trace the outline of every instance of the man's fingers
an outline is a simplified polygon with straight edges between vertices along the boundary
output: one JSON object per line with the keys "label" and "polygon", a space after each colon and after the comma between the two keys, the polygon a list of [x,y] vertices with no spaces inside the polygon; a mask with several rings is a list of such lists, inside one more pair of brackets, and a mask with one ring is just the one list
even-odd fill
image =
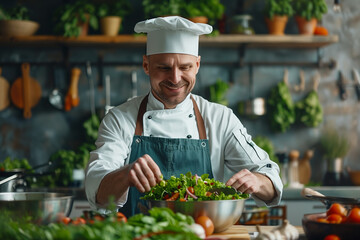
{"label": "man's fingers", "polygon": [[134,169],[130,169],[129,174],[129,180],[131,185],[137,188],[139,192],[145,192],[145,189],[140,182]]}
{"label": "man's fingers", "polygon": [[147,160],[147,164],[150,170],[147,175],[149,180],[150,180],[151,184],[151,186],[154,186],[163,179],[161,178],[162,174],[159,167],[158,166],[149,155],[146,154],[142,157],[145,158]]}

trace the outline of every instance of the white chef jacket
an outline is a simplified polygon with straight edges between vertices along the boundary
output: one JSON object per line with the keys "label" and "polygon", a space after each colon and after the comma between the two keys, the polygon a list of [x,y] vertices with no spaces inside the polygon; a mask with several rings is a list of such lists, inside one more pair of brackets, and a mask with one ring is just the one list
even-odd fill
{"label": "white chef jacket", "polygon": [[[199,96],[192,94],[203,118],[209,143],[212,171],[215,179],[224,182],[236,173],[244,168],[264,174],[271,179],[277,193],[277,197],[267,204],[254,196],[252,196],[258,206],[271,206],[279,204],[282,195],[283,185],[279,175],[279,168],[277,164],[269,159],[268,154],[254,143],[243,125],[230,108],[219,104],[210,102]],[[90,159],[86,170],[85,187],[87,197],[92,209],[99,209],[96,203],[96,194],[101,181],[105,175],[124,166],[129,160],[139,106],[144,96],[132,99],[110,110],[101,122],[96,143],[97,149],[90,153]],[[173,109],[164,109],[164,105],[150,93],[148,100],[147,109],[143,117],[143,135],[167,138],[186,138],[199,139],[198,131],[192,102],[189,94],[183,102],[179,104]],[[120,208],[127,202],[127,192],[116,202]]]}

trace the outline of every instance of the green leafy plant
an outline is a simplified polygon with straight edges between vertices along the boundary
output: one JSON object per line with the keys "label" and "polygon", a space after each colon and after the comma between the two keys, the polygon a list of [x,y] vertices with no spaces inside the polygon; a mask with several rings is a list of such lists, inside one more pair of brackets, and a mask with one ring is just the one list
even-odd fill
{"label": "green leafy plant", "polygon": [[292,0],[266,0],[264,11],[265,15],[266,16],[271,19],[276,15],[281,16],[291,16],[294,14],[294,10],[292,4]]}
{"label": "green leafy plant", "polygon": [[345,157],[348,152],[350,148],[350,143],[348,139],[348,137],[343,134],[340,134],[335,128],[327,126],[322,132],[322,134],[320,138],[320,146],[324,153],[324,157],[327,159],[332,160],[336,158],[341,158]]}
{"label": "green leafy plant", "polygon": [[183,3],[183,0],[143,0],[142,3],[145,17],[147,18],[164,16],[168,16],[181,15],[181,7]]}
{"label": "green leafy plant", "polygon": [[131,7],[128,0],[119,0],[109,3],[101,3],[97,8],[97,13],[98,17],[113,16],[123,17],[130,13],[131,9]]}
{"label": "green leafy plant", "polygon": [[19,4],[14,7],[7,9],[6,9],[1,6],[0,7],[0,20],[29,20],[29,12],[28,8],[22,5]]}
{"label": "green leafy plant", "polygon": [[182,6],[182,12],[183,16],[189,18],[189,17],[204,16],[208,18],[210,20],[214,20],[219,19],[221,18],[223,14],[225,9],[223,4],[221,4],[220,0],[185,0]]}
{"label": "green leafy plant", "polygon": [[267,109],[268,115],[270,119],[270,124],[271,128],[275,131],[281,132],[285,132],[295,121],[295,110],[294,106],[290,92],[286,83],[282,81],[277,84],[277,86],[272,89],[268,100]]}
{"label": "green leafy plant", "polygon": [[84,23],[88,21],[90,27],[94,29],[98,29],[98,20],[96,14],[96,10],[95,5],[85,0],[78,0],[77,2],[71,3],[66,4],[58,9],[55,13],[55,19],[56,23],[55,28],[55,32],[64,36],[67,37],[79,36],[81,32],[81,28],[80,23]]}
{"label": "green leafy plant", "polygon": [[214,102],[227,106],[228,104],[228,102],[226,98],[226,94],[229,88],[229,84],[227,82],[223,81],[219,78],[214,84],[210,86],[210,101]]}
{"label": "green leafy plant", "polygon": [[257,146],[261,148],[268,153],[270,159],[278,164],[279,164],[279,160],[275,153],[275,149],[270,139],[264,136],[260,136],[260,135],[253,138],[253,140]]}
{"label": "green leafy plant", "polygon": [[327,13],[327,6],[325,1],[323,0],[296,0],[294,3],[294,8],[295,14],[309,20],[313,18],[316,18],[317,20],[321,20],[323,14]]}

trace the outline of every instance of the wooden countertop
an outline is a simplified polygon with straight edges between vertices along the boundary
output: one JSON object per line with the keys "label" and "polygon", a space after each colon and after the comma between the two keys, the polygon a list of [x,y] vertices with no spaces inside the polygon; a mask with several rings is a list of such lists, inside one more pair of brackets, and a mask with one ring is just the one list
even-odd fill
{"label": "wooden countertop", "polygon": [[[257,226],[249,225],[235,225],[223,232],[217,233],[216,233],[208,237],[207,239],[212,239],[237,240],[251,240],[250,234],[248,233],[257,232],[256,227]],[[261,231],[272,231],[270,230],[277,226],[260,226]],[[299,226],[295,226],[298,230],[300,235],[304,235],[303,227]]]}

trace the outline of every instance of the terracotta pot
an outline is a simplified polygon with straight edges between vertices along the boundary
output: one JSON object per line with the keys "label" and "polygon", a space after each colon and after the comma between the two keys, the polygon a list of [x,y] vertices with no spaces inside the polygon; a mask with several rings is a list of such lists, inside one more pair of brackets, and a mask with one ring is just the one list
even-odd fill
{"label": "terracotta pot", "polygon": [[89,20],[90,16],[89,14],[85,14],[86,21],[84,22],[79,21],[78,25],[81,29],[79,36],[86,36],[88,35],[89,25]]}
{"label": "terracotta pot", "polygon": [[100,20],[100,24],[101,32],[103,35],[110,36],[117,36],[120,29],[122,18],[117,16],[105,16],[107,17],[102,17]]}
{"label": "terracotta pot", "polygon": [[288,16],[279,16],[275,15],[272,19],[266,18],[266,22],[269,32],[269,34],[276,35],[284,35],[286,25],[288,20]]}
{"label": "terracotta pot", "polygon": [[295,19],[297,23],[298,29],[300,34],[307,35],[313,35],[316,27],[317,25],[317,19],[315,18],[313,18],[310,20],[309,21],[304,18],[299,16],[295,16]]}
{"label": "terracotta pot", "polygon": [[203,23],[207,24],[208,22],[208,18],[204,16],[199,16],[195,17],[189,17],[188,19],[193,22],[198,23]]}

